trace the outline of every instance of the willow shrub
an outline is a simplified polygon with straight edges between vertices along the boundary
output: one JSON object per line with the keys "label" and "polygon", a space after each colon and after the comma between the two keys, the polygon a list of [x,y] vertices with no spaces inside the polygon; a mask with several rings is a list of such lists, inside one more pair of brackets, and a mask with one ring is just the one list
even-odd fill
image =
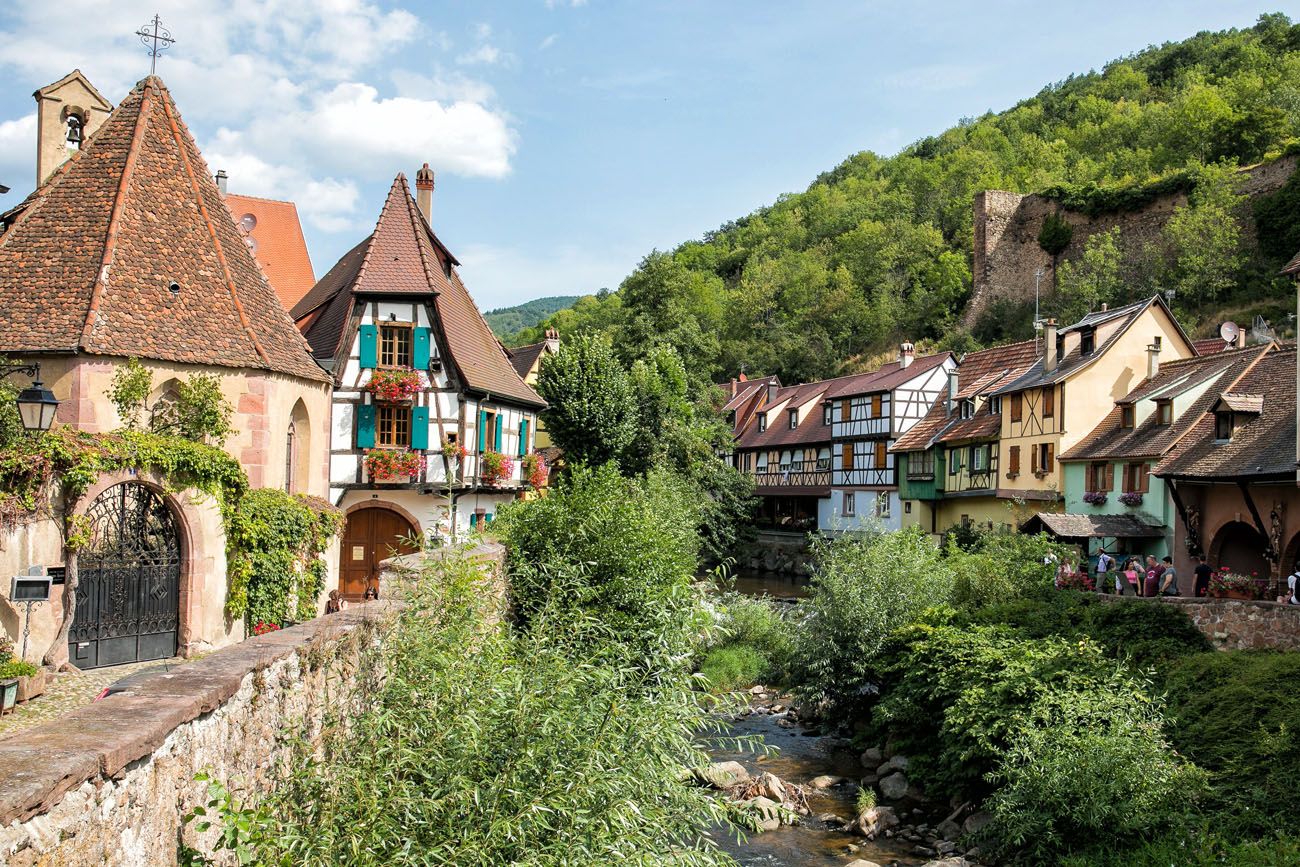
{"label": "willow shrub", "polygon": [[862,708],[874,690],[880,652],[891,632],[916,620],[927,608],[948,603],[953,591],[954,575],[950,562],[918,526],[893,533],[857,535],[844,534],[829,540],[813,539],[816,566],[810,585],[810,598],[800,606],[800,619],[792,656],[793,676],[802,699],[821,705],[834,716],[847,716]]}
{"label": "willow shrub", "polygon": [[[526,631],[493,621],[494,604],[477,567],[453,555],[427,568],[410,589],[407,604],[374,648],[373,705],[345,726],[330,727],[321,752],[302,751],[294,771],[259,807],[203,817],[240,831],[247,862],[263,865],[407,865],[603,867],[612,864],[705,867],[732,863],[703,836],[708,826],[725,820],[717,801],[684,780],[682,770],[708,761],[696,737],[711,725],[685,670],[632,664],[618,645],[618,637],[596,614],[538,601]],[[555,576],[556,603],[588,580],[580,568]]]}

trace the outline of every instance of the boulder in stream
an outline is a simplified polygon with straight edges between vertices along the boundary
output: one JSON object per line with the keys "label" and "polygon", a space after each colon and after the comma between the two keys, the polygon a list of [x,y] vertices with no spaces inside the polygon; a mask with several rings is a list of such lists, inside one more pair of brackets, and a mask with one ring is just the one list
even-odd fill
{"label": "boulder in stream", "polygon": [[776,775],[766,772],[760,775],[755,782],[754,792],[758,795],[770,799],[778,804],[783,803],[788,799],[785,785]]}
{"label": "boulder in stream", "polygon": [[858,816],[853,824],[855,831],[869,839],[873,839],[898,827],[900,821],[894,810],[887,806],[875,806],[862,811]]}
{"label": "boulder in stream", "polygon": [[844,866],[847,867],[882,867],[878,862],[871,861],[864,859],[857,859]]}
{"label": "boulder in stream", "polygon": [[750,775],[743,765],[735,761],[716,762],[702,768],[695,769],[694,774],[697,781],[717,789],[725,789],[750,781]]}
{"label": "boulder in stream", "polygon": [[909,783],[906,776],[899,770],[880,779],[878,783],[878,787],[882,797],[887,800],[894,801],[902,799],[908,793]]}
{"label": "boulder in stream", "polygon": [[755,823],[759,832],[773,831],[779,829],[783,822],[783,812],[780,804],[768,798],[760,796],[743,802],[746,807],[754,813]]}
{"label": "boulder in stream", "polygon": [[878,746],[867,748],[861,755],[860,760],[864,769],[874,772],[884,762],[884,757],[882,749]]}

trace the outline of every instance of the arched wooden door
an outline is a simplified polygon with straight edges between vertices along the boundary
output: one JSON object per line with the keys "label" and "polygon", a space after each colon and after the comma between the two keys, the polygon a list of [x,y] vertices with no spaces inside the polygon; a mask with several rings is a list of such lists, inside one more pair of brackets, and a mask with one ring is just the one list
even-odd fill
{"label": "arched wooden door", "polygon": [[379,579],[379,563],[397,554],[410,553],[418,549],[409,540],[419,538],[419,530],[397,512],[379,506],[355,511],[347,516],[343,539],[340,575],[340,592],[344,599],[355,601],[362,599],[368,585],[373,581],[377,587]]}

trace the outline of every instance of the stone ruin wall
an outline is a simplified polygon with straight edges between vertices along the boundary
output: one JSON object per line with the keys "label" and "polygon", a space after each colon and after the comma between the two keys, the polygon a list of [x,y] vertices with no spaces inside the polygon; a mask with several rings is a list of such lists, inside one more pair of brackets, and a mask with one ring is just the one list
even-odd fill
{"label": "stone ruin wall", "polygon": [[[1080,256],[1090,235],[1118,226],[1121,231],[1121,244],[1126,253],[1135,253],[1148,243],[1160,243],[1163,228],[1178,207],[1186,204],[1187,196],[1181,192],[1165,195],[1136,211],[1101,214],[1095,217],[1065,209],[1049,198],[1036,194],[1021,194],[999,190],[987,190],[976,194],[973,206],[973,292],[963,320],[967,326],[973,325],[991,300],[1007,298],[1033,303],[1036,270],[1045,271],[1041,281],[1042,297],[1048,296],[1054,283],[1054,261],[1038,244],[1038,235],[1047,216],[1058,211],[1075,229],[1069,247],[1058,257],[1058,263]],[[1294,171],[1300,157],[1290,155],[1246,170],[1241,192],[1251,198],[1272,193],[1284,185]],[[1246,234],[1253,245],[1253,218],[1242,220]]]}
{"label": "stone ruin wall", "polygon": [[1243,600],[1208,598],[1171,597],[1154,600],[1103,594],[1101,600],[1115,604],[1167,604],[1177,606],[1189,616],[1196,627],[1219,650],[1300,650],[1300,607],[1272,601]]}
{"label": "stone ruin wall", "polygon": [[[263,792],[292,753],[297,736],[320,745],[322,726],[336,714],[346,719],[363,710],[377,676],[370,653],[385,620],[397,610],[394,603],[380,600],[237,644],[142,680],[128,690],[79,709],[55,721],[0,741],[0,863],[25,867],[29,865],[176,865],[179,844],[212,843],[219,830],[214,827],[201,836],[182,822],[183,814],[207,801],[205,784],[194,779],[196,773],[207,770],[242,797]],[[473,553],[484,561],[494,590],[503,587],[504,548],[490,544]]]}

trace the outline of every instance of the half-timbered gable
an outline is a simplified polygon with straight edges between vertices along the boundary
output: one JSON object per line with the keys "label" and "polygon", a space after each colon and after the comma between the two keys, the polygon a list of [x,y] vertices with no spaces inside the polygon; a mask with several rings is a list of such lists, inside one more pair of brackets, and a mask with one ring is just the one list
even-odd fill
{"label": "half-timbered gable", "polygon": [[734,461],[739,470],[753,477],[761,504],[760,521],[774,528],[803,531],[817,528],[819,504],[829,494],[831,467],[830,424],[821,407],[827,384],[820,382],[782,388],[774,378],[750,385],[732,400],[745,421],[737,421]]}
{"label": "half-timbered gable", "polygon": [[[545,404],[521,377],[473,303],[456,270],[458,261],[434,234],[412,196],[404,176],[396,176],[373,233],[344,256],[294,308],[293,314],[319,361],[332,373],[334,384],[330,461],[331,498],[350,513],[344,540],[343,577],[345,595],[358,595],[376,576],[376,566],[397,536],[460,532],[491,520],[497,507],[520,493],[526,481],[522,460],[534,451],[538,411]],[[386,509],[397,517],[359,514],[374,509]],[[417,177],[417,189],[423,193],[425,167]]]}

